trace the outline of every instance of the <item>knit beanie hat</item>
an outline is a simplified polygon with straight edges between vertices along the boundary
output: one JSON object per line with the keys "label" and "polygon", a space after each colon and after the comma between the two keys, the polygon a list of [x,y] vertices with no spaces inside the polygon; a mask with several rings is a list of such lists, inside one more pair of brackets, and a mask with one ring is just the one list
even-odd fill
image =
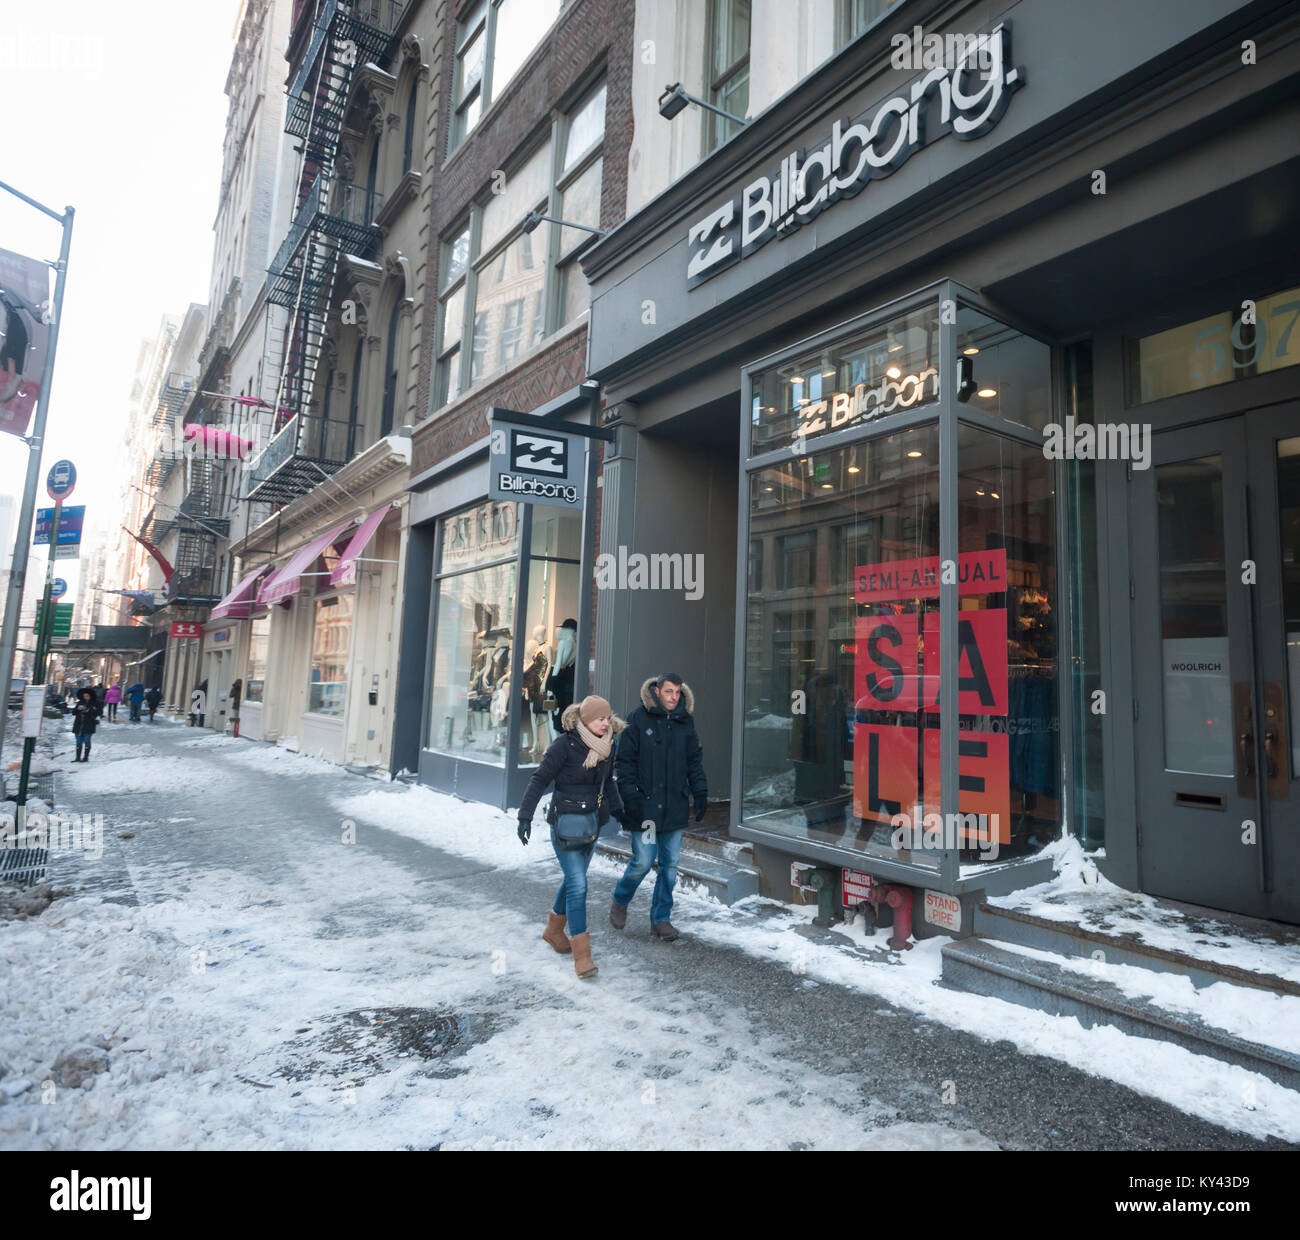
{"label": "knit beanie hat", "polygon": [[590,695],[583,699],[580,705],[580,717],[584,725],[589,725],[597,719],[607,716],[612,716],[612,708],[605,698],[595,695]]}

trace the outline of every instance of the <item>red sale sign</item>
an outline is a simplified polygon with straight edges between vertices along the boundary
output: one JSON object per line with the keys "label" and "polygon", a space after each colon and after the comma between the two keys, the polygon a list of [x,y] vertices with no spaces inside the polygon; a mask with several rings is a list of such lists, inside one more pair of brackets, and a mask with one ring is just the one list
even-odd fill
{"label": "red sale sign", "polygon": [[[940,576],[939,557],[892,561],[857,567],[854,572],[856,602],[873,603],[903,599],[937,597],[940,592]],[[969,595],[1004,592],[1007,588],[1005,548],[980,552],[962,553],[958,558],[956,573],[959,595]]]}
{"label": "red sale sign", "polygon": [[170,637],[175,640],[190,639],[199,639],[202,635],[202,626],[200,622],[173,621],[170,627]]}

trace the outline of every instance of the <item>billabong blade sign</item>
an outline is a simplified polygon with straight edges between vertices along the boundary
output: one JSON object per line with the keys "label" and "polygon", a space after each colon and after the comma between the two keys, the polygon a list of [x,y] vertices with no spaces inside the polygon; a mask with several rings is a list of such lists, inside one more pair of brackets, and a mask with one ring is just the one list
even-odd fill
{"label": "billabong blade sign", "polygon": [[581,437],[549,425],[537,428],[494,418],[491,423],[489,454],[489,498],[493,500],[542,504],[577,510],[583,507],[585,487],[585,454]]}

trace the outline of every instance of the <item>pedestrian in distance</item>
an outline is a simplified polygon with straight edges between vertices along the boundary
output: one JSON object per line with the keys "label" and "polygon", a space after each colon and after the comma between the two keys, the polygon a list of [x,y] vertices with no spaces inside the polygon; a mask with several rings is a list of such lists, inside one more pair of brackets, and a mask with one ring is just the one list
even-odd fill
{"label": "pedestrian in distance", "polygon": [[73,708],[73,731],[76,748],[75,762],[85,762],[89,760],[92,739],[101,712],[94,690],[88,686],[77,691],[76,702]]}
{"label": "pedestrian in distance", "polygon": [[130,712],[129,717],[131,722],[141,722],[141,708],[145,694],[143,683],[136,681],[126,692],[126,699],[129,705]]}
{"label": "pedestrian in distance", "polygon": [[105,691],[104,701],[107,712],[107,718],[109,722],[117,722],[117,710],[122,698],[122,690],[120,682],[116,682]]}
{"label": "pedestrian in distance", "polygon": [[625,727],[604,698],[592,695],[568,706],[561,715],[563,734],[551,743],[526,788],[518,814],[518,837],[527,846],[531,833],[531,819],[542,794],[555,784],[546,818],[551,827],[551,843],[562,870],[563,878],[541,937],[560,954],[572,954],[577,977],[589,980],[598,970],[592,959],[587,917],[587,871],[601,827],[624,810],[613,776],[615,738]]}
{"label": "pedestrian in distance", "polygon": [[631,838],[633,856],[614,891],[610,909],[610,924],[619,931],[626,927],[628,906],[641,882],[657,860],[658,872],[651,899],[651,930],[656,938],[671,942],[680,936],[670,920],[684,828],[688,825],[693,801],[696,822],[702,820],[707,809],[707,782],[693,716],[694,695],[678,674],[670,672],[646,680],[641,687],[641,703],[629,716],[618,746],[615,767],[620,794],[626,808],[620,822]]}
{"label": "pedestrian in distance", "polygon": [[145,702],[147,706],[149,715],[149,722],[153,723],[155,718],[155,714],[162,697],[161,688],[154,686],[146,691],[145,696]]}

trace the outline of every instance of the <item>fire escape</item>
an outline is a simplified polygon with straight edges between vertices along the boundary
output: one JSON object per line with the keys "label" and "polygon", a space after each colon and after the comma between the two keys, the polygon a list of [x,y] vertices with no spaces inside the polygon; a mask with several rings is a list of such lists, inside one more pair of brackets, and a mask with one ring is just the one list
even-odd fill
{"label": "fire escape", "polygon": [[404,5],[396,0],[317,0],[307,45],[289,83],[285,129],[303,142],[296,214],[268,272],[267,301],[288,311],[282,362],[272,417],[272,439],[251,466],[249,500],[281,504],[305,494],[348,461],[347,423],[311,409],[334,281],[342,254],[371,257],[382,237],[372,222],[381,204],[372,187],[361,187],[335,177],[334,166],[343,130],[350,86],[356,67],[373,61],[382,65],[391,54]]}

